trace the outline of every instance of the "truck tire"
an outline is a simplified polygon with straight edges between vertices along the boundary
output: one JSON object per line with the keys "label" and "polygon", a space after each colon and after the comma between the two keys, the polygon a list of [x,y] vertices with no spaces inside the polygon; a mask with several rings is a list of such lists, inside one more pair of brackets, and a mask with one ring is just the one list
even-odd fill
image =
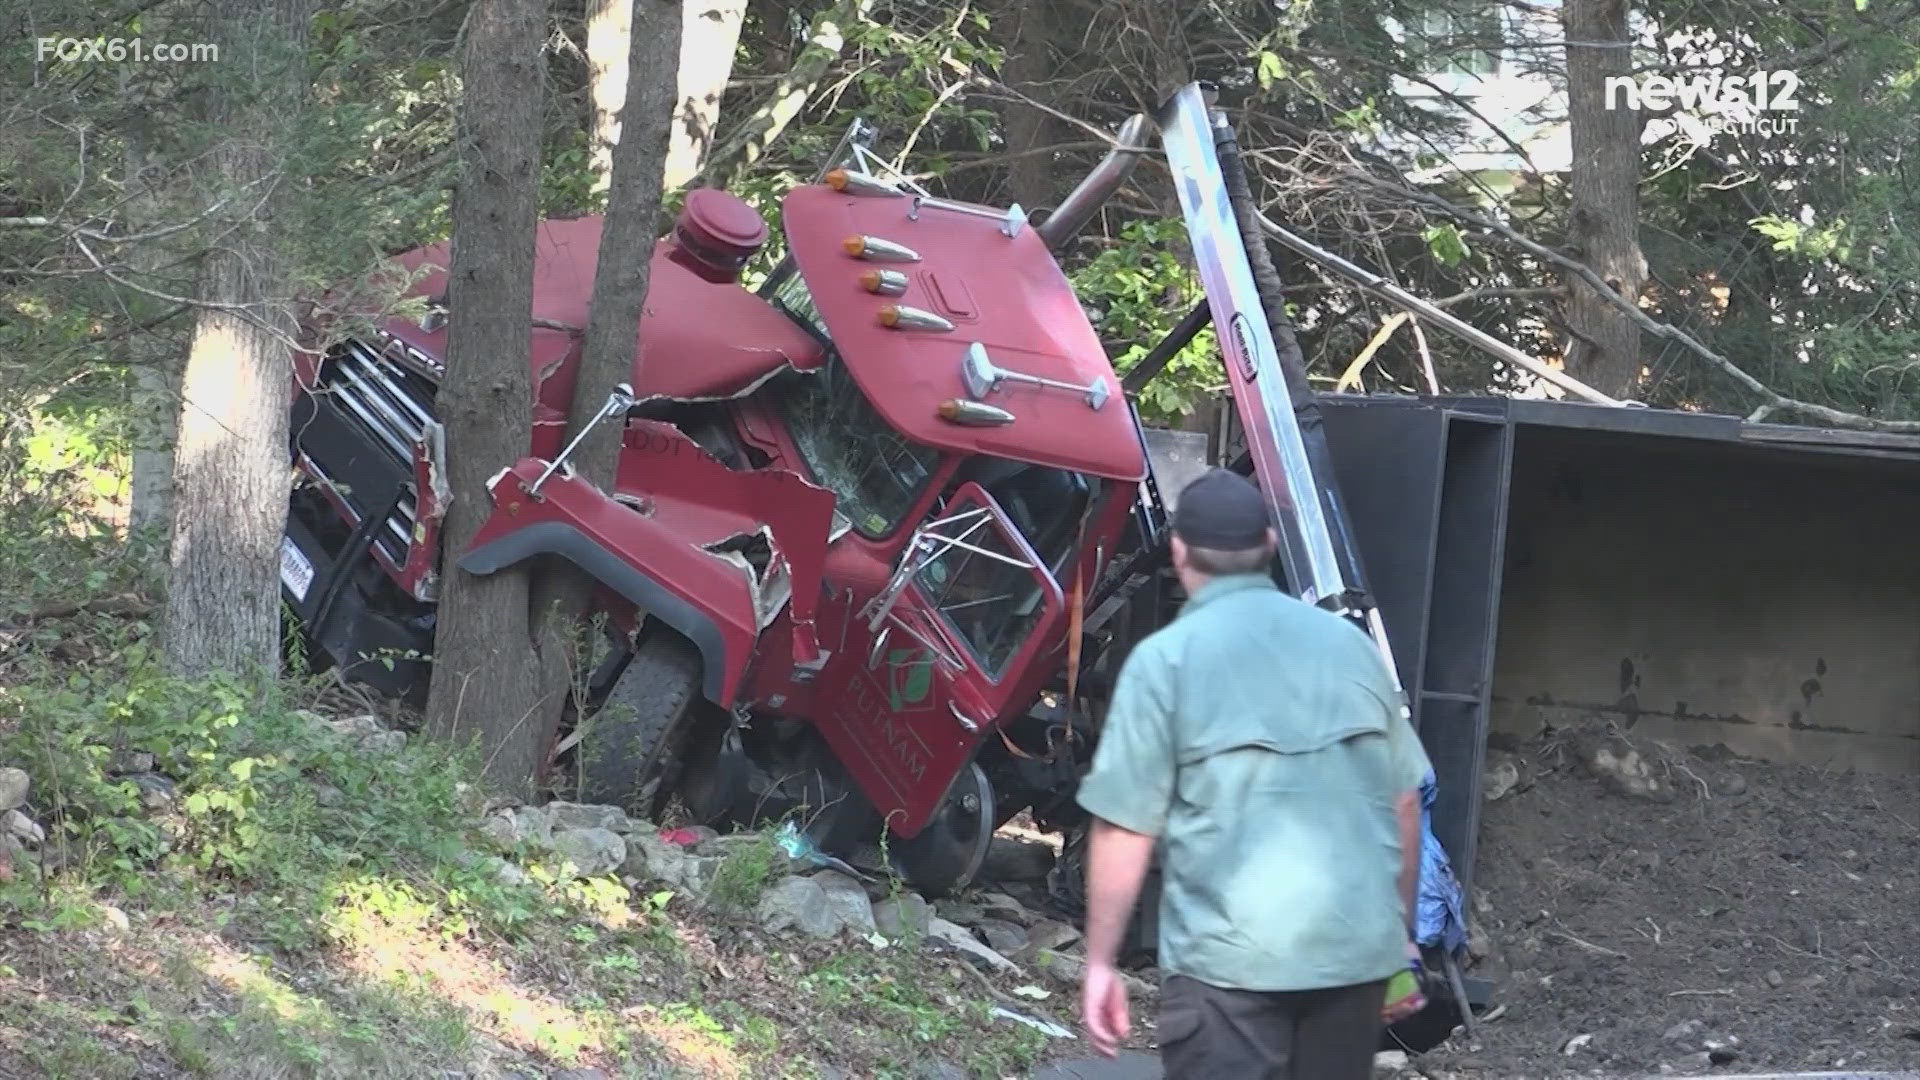
{"label": "truck tire", "polygon": [[580,747],[581,800],[586,803],[614,805],[650,821],[669,793],[660,789],[667,775],[671,748],[681,743],[685,728],[697,715],[702,672],[702,658],[691,642],[671,631],[657,630],[644,638],[593,718]]}

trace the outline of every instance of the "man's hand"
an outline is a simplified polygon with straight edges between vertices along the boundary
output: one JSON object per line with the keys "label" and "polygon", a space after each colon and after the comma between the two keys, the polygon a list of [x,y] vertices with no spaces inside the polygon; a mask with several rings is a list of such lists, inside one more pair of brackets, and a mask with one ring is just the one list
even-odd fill
{"label": "man's hand", "polygon": [[1089,962],[1086,966],[1082,991],[1082,1018],[1095,1051],[1105,1057],[1114,1057],[1118,1047],[1129,1035],[1130,1027],[1126,986],[1115,967],[1107,963]]}

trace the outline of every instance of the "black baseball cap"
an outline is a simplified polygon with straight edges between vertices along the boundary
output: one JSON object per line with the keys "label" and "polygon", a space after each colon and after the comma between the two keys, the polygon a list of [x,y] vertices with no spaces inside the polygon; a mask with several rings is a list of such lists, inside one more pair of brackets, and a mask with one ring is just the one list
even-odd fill
{"label": "black baseball cap", "polygon": [[1179,495],[1172,521],[1173,532],[1191,546],[1223,551],[1240,551],[1264,546],[1271,523],[1265,502],[1258,488],[1244,476],[1217,466],[1187,485]]}

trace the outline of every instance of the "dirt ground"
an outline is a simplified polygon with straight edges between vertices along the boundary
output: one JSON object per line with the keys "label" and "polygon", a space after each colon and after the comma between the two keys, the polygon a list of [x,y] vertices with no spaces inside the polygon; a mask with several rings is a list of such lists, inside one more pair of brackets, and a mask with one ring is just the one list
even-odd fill
{"label": "dirt ground", "polygon": [[1463,1035],[1415,1062],[1429,1077],[1522,1077],[1920,1068],[1920,778],[1866,775],[1742,760],[1720,747],[1666,747],[1625,732],[1592,729],[1550,736],[1491,755],[1492,789],[1519,781],[1485,808],[1473,907],[1479,963],[1472,973],[1495,980],[1501,1012],[1470,1041]]}

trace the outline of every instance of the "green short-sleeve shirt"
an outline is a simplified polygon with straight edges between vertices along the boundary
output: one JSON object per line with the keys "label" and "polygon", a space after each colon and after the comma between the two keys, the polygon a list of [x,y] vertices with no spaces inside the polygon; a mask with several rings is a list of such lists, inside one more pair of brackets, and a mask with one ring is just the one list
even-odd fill
{"label": "green short-sleeve shirt", "polygon": [[1406,917],[1397,888],[1401,861],[1395,801],[1419,786],[1429,769],[1428,757],[1400,709],[1397,692],[1373,641],[1346,619],[1286,595],[1262,574],[1216,577],[1192,596],[1176,621],[1142,640],[1124,664],[1079,801],[1087,811],[1120,827],[1159,838],[1163,865],[1160,935],[1160,967],[1218,987],[1276,991],[1344,986],[1388,977],[1406,964]]}

